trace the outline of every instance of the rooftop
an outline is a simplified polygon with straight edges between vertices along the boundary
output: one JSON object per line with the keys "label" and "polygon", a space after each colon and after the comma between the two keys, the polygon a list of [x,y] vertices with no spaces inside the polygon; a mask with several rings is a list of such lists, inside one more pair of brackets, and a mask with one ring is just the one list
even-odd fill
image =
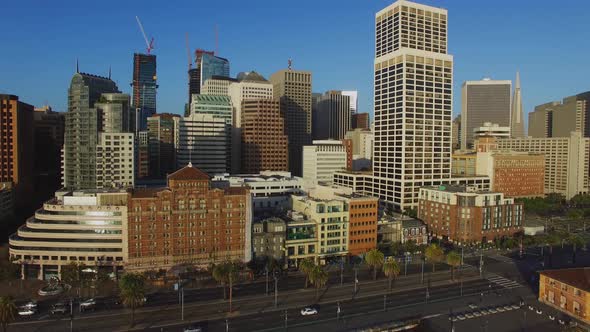
{"label": "rooftop", "polygon": [[195,167],[194,168],[190,162],[188,165],[167,176],[168,180],[184,181],[189,180],[209,180],[210,176],[206,173]]}
{"label": "rooftop", "polygon": [[197,104],[201,103],[204,104],[225,105],[229,105],[231,104],[231,100],[229,96],[217,95],[209,95],[197,94],[193,94],[192,98],[193,102],[197,103]]}
{"label": "rooftop", "polygon": [[548,277],[585,291],[590,293],[590,267],[585,267],[583,268],[575,268],[554,270],[550,270],[540,271],[540,274],[544,275]]}
{"label": "rooftop", "polygon": [[484,194],[493,194],[497,192],[479,190],[474,186],[468,186],[452,184],[444,184],[446,185],[432,186],[427,186],[421,187],[425,189],[441,191],[455,193],[463,193]]}
{"label": "rooftop", "polygon": [[260,82],[267,83],[268,81],[263,76],[258,73],[254,71],[249,71],[251,72],[240,72],[237,77],[237,80],[240,82],[244,81],[247,82]]}

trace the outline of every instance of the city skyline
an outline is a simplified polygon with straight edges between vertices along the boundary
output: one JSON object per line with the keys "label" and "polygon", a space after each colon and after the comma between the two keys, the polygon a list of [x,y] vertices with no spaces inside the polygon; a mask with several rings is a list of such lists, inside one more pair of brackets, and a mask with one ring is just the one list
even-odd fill
{"label": "city skyline", "polygon": [[[310,24],[294,26],[287,23],[294,18],[275,15],[286,9],[271,5],[249,8],[238,3],[225,8],[225,16],[204,17],[198,26],[186,23],[191,21],[173,18],[186,16],[173,8],[162,14],[156,6],[137,13],[132,4],[126,4],[116,13],[108,12],[113,18],[110,26],[91,27],[74,17],[62,26],[44,26],[39,32],[36,22],[7,36],[8,41],[22,45],[12,53],[0,55],[0,70],[7,79],[0,82],[1,92],[19,95],[22,100],[38,106],[47,102],[57,111],[66,111],[66,99],[64,94],[78,57],[81,71],[107,76],[111,65],[114,79],[125,93],[131,93],[132,68],[131,53],[145,51],[142,38],[133,16],[137,15],[142,18],[148,36],[154,36],[156,49],[152,52],[158,56],[158,111],[182,114],[186,100],[187,68],[185,32],[189,33],[191,52],[198,48],[215,50],[215,24],[219,32],[219,55],[232,61],[232,77],[241,71],[256,70],[266,77],[276,71],[287,67],[287,59],[293,58],[293,69],[311,71],[314,75],[313,90],[319,92],[332,89],[359,90],[359,112],[373,112],[372,79],[367,73],[374,55],[374,43],[365,36],[372,34],[372,14],[392,2],[383,1],[367,4],[350,3],[336,7],[330,2],[314,4],[305,1],[292,4],[290,10],[304,11]],[[567,24],[546,26],[532,20],[534,16],[548,13],[550,1],[540,1],[533,9],[523,4],[510,4],[510,8],[519,21],[505,20],[502,3],[467,5],[445,1],[428,0],[422,3],[448,9],[451,13],[449,49],[456,57],[454,87],[455,91],[466,80],[476,80],[488,76],[494,79],[514,80],[517,69],[521,73],[525,119],[534,106],[545,101],[579,93],[585,90],[581,82],[588,73],[581,65],[585,46],[563,41],[578,39],[588,24],[575,19],[581,8],[588,5],[567,1],[556,8],[551,7],[551,15],[557,15],[562,11],[572,18]],[[49,15],[55,10],[70,12],[81,8],[52,8],[10,3],[11,9],[18,13],[27,9],[27,15],[34,18]],[[45,58],[52,66],[36,70],[39,62],[32,59],[32,49],[50,42],[52,51]],[[286,23],[284,30],[270,31],[267,37],[258,39],[240,37],[279,20]],[[353,20],[350,24],[340,24],[336,18],[324,19],[327,11],[337,11],[339,18]],[[73,41],[60,29],[81,31],[72,35],[82,34],[87,37]],[[333,34],[357,46],[352,47],[347,43],[327,41],[322,36]],[[562,39],[559,50],[542,42],[558,36]],[[546,68],[553,67],[557,55],[566,54],[567,61],[560,62],[548,76]],[[460,99],[455,93],[453,114],[459,114]],[[102,8],[90,8],[91,16],[103,15]],[[501,18],[505,23],[499,27],[486,24]],[[245,19],[249,14],[265,18],[257,22]],[[208,4],[208,11],[222,10],[217,4]],[[38,72],[34,79],[27,75],[27,71]],[[478,24],[477,35],[472,31],[473,24]],[[90,47],[96,43],[110,47]],[[35,29],[37,38],[30,38]],[[44,84],[51,79],[55,84]],[[530,37],[516,39],[517,35]],[[337,70],[345,66],[347,71]]]}

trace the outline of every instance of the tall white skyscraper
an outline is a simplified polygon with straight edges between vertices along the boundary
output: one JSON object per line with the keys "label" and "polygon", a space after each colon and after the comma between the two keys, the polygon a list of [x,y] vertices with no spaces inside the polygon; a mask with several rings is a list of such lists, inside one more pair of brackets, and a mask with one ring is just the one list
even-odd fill
{"label": "tall white skyscraper", "polygon": [[447,53],[447,10],[419,4],[404,0],[400,0],[376,13],[376,50],[374,62],[375,88],[374,92],[375,134],[373,157],[373,175],[356,175],[342,172],[335,174],[335,183],[352,186],[357,190],[377,196],[392,209],[402,210],[418,206],[420,187],[452,183],[476,184],[485,189],[490,180],[485,178],[451,178],[452,94],[453,57]]}
{"label": "tall white skyscraper", "polygon": [[512,98],[511,120],[510,124],[511,130],[511,134],[513,138],[525,138],[524,127],[524,115],[522,103],[522,99],[520,81],[520,76],[518,71],[516,77],[514,92]]}

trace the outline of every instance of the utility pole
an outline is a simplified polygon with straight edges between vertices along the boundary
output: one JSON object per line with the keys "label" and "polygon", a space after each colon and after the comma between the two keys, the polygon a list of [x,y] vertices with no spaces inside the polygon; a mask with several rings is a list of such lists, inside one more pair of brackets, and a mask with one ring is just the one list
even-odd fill
{"label": "utility pole", "polygon": [[384,297],[383,308],[384,311],[386,311],[387,299],[387,295],[385,293]]}
{"label": "utility pole", "polygon": [[404,266],[404,275],[407,276],[407,267],[408,263],[409,255],[408,256],[406,252]]}
{"label": "utility pole", "polygon": [[339,320],[341,311],[340,302],[337,302],[337,321]]}
{"label": "utility pole", "polygon": [[483,250],[481,250],[480,253],[480,262],[479,266],[480,278],[482,278],[483,274]]}
{"label": "utility pole", "polygon": [[228,332],[229,330],[229,322],[227,318],[225,320],[225,331]]}

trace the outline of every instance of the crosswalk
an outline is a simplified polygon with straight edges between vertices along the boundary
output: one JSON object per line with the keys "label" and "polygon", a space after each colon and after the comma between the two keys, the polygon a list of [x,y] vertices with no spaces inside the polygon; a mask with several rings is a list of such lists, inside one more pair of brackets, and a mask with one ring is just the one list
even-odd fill
{"label": "crosswalk", "polygon": [[493,255],[490,255],[489,257],[495,260],[511,264],[515,262],[510,258],[502,255],[498,255],[497,254]]}
{"label": "crosswalk", "polygon": [[521,287],[522,285],[514,281],[495,274],[488,274],[487,279],[492,282],[501,286],[507,289],[511,289]]}

